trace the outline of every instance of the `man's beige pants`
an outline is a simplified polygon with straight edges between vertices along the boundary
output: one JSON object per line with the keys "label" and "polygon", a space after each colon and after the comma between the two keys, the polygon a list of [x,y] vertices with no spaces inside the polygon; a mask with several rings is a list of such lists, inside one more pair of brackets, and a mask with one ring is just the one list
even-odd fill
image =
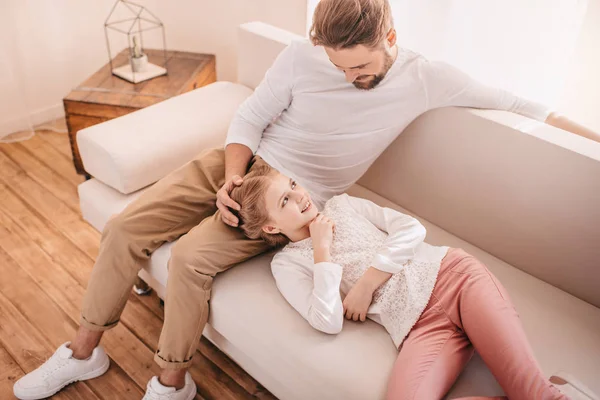
{"label": "man's beige pants", "polygon": [[[161,368],[177,369],[189,367],[204,327],[208,319],[210,294],[214,275],[267,250],[268,246],[264,241],[247,239],[242,232],[223,223],[216,205],[216,193],[225,182],[225,154],[222,148],[208,151],[156,183],[118,215],[111,217],[102,234],[99,254],[92,272],[83,304],[81,325],[93,331],[103,331],[117,325],[138,272],[154,251],[164,243],[179,239],[173,247],[168,266],[168,277],[164,324],[154,359]],[[249,168],[265,162],[258,157],[253,157]]]}

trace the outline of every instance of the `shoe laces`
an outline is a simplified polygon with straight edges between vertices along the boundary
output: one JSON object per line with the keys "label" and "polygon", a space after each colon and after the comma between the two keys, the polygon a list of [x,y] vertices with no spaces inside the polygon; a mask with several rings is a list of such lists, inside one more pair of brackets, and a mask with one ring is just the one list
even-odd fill
{"label": "shoe laces", "polygon": [[55,353],[45,362],[42,364],[41,368],[43,371],[43,379],[51,375],[62,368],[67,365],[69,360],[62,358],[59,354]]}

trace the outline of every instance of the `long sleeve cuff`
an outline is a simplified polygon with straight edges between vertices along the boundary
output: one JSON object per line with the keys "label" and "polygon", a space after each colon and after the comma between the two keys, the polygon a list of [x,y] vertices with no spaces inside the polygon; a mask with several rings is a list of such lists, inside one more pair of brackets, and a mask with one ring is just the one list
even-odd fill
{"label": "long sleeve cuff", "polygon": [[252,127],[248,126],[245,126],[245,124],[238,121],[233,121],[230,126],[225,142],[225,147],[230,144],[234,143],[243,145],[247,147],[251,150],[253,154],[256,154],[260,143],[261,135],[256,135],[256,133],[252,131]]}
{"label": "long sleeve cuff", "polygon": [[392,261],[391,259],[380,254],[376,254],[373,260],[372,266],[377,269],[381,271],[393,274],[397,273],[401,271],[403,267],[403,265]]}

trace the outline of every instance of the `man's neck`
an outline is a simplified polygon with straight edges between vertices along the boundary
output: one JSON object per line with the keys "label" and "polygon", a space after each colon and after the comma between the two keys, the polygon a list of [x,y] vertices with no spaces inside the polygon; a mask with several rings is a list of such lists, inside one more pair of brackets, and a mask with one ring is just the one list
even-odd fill
{"label": "man's neck", "polygon": [[392,55],[393,59],[392,66],[395,63],[398,57],[399,52],[399,48],[398,45],[394,45],[392,48]]}

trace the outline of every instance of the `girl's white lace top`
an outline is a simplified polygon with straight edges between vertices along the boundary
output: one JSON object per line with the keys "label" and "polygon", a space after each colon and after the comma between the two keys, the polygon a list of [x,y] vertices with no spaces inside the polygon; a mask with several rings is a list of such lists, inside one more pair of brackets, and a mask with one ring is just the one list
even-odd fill
{"label": "girl's white lace top", "polygon": [[398,348],[417,321],[428,303],[435,284],[442,260],[448,251],[448,247],[436,247],[424,243],[426,230],[416,219],[391,209],[378,206],[370,201],[343,194],[332,198],[326,203],[323,213],[334,221],[336,226],[331,252],[331,262],[313,263],[312,238],[288,244],[272,260],[272,271],[279,289],[288,302],[316,329],[333,334],[340,332],[344,322],[342,299],[370,266],[391,273],[392,277],[375,291],[367,316],[386,328]]}

